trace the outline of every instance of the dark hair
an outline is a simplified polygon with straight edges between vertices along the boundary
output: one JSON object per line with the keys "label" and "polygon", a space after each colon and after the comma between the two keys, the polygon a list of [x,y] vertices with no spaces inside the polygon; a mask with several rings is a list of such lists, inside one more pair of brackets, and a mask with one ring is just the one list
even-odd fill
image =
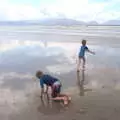
{"label": "dark hair", "polygon": [[86,43],[87,41],[83,39],[82,41],[82,45],[86,45]]}
{"label": "dark hair", "polygon": [[39,78],[43,75],[43,72],[41,71],[37,71],[36,73],[36,77]]}

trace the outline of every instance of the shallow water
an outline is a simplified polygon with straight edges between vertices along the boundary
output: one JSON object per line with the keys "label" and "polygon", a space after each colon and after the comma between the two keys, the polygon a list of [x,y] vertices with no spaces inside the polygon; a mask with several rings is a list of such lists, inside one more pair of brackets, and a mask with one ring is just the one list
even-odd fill
{"label": "shallow water", "polygon": [[[8,120],[6,119],[16,120],[29,119],[27,120],[50,119],[56,119],[58,114],[58,119],[79,119],[80,117],[84,120],[89,118],[91,120],[108,119],[112,120],[113,119],[110,114],[117,116],[120,118],[118,114],[119,108],[119,101],[120,97],[119,94],[120,84],[119,80],[120,76],[119,74],[120,66],[120,60],[119,62],[120,54],[119,52],[120,48],[120,42],[118,38],[114,35],[113,39],[107,34],[107,39],[103,36],[101,37],[91,36],[85,36],[88,40],[88,47],[92,50],[96,52],[96,55],[91,55],[88,53],[86,54],[87,62],[85,71],[76,72],[76,62],[77,56],[79,49],[82,36],[80,34],[76,36],[71,35],[71,30],[63,31],[66,33],[59,35],[52,33],[46,33],[46,31],[41,29],[42,33],[36,35],[36,32],[26,33],[21,30],[23,34],[17,32],[13,35],[9,29],[0,37],[0,87],[0,116],[2,120]],[[57,103],[45,103],[41,103],[39,96],[40,89],[39,88],[39,80],[33,81],[36,70],[41,70],[52,75],[58,77],[62,81],[63,87],[62,92],[68,93],[72,98],[72,102],[67,110]],[[105,114],[103,114],[103,118],[98,114],[102,111],[103,112],[108,112]],[[57,29],[58,33],[61,30]],[[75,33],[78,30],[74,30]],[[68,34],[67,36],[64,34]],[[100,31],[103,32],[103,30]]]}

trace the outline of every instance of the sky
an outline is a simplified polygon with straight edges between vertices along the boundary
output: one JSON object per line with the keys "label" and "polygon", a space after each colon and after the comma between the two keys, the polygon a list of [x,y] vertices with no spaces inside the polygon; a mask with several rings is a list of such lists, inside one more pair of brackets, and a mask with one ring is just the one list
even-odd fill
{"label": "sky", "polygon": [[0,21],[11,20],[15,20],[13,21],[20,20],[38,20],[48,18],[66,18],[78,20],[83,21],[91,21],[104,22],[108,20],[112,20],[116,19],[119,20],[120,18],[120,0],[0,0]]}

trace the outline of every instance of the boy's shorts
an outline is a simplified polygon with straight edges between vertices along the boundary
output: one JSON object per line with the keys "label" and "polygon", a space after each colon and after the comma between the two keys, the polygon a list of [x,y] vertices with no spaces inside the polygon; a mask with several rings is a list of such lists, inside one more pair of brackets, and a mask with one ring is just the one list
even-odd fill
{"label": "boy's shorts", "polygon": [[60,95],[61,89],[61,85],[60,81],[56,81],[52,86],[52,97],[54,98],[58,96],[59,93]]}
{"label": "boy's shorts", "polygon": [[81,59],[82,58],[86,58],[83,56],[79,56],[77,57]]}

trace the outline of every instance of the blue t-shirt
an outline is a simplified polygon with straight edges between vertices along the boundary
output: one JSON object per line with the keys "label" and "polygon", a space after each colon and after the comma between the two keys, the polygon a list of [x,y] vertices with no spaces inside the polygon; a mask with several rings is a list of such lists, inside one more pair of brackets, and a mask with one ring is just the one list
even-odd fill
{"label": "blue t-shirt", "polygon": [[40,85],[42,89],[44,86],[45,83],[47,86],[51,86],[55,83],[54,82],[58,81],[58,79],[53,77],[49,75],[43,75],[40,79]]}
{"label": "blue t-shirt", "polygon": [[89,47],[85,46],[82,45],[80,49],[79,56],[80,57],[84,57],[86,49],[87,50],[89,49],[87,48]]}

